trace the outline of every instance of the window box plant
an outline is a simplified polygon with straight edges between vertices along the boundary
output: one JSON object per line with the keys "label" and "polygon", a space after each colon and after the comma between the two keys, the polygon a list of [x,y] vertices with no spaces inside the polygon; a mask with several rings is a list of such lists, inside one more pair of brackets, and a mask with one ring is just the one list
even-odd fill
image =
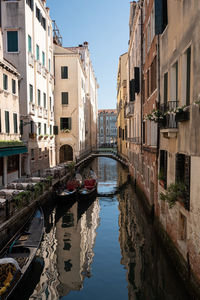
{"label": "window box plant", "polygon": [[62,129],[61,132],[64,133],[70,133],[70,129]]}
{"label": "window box plant", "polygon": [[182,199],[181,202],[183,202],[185,201],[186,187],[184,183],[182,182],[175,182],[177,183],[173,183],[168,186],[166,192],[164,193],[161,192],[160,195],[160,199],[164,201],[167,201],[169,205],[169,208],[172,208],[178,200],[179,202],[181,198]]}
{"label": "window box plant", "polygon": [[47,139],[49,135],[47,134],[45,134],[44,137],[44,139]]}
{"label": "window box plant", "polygon": [[43,138],[43,134],[40,134],[38,137],[39,141],[40,140]]}
{"label": "window box plant", "polygon": [[189,120],[189,111],[179,111],[181,112],[177,112],[175,117],[175,121],[178,122],[183,122]]}

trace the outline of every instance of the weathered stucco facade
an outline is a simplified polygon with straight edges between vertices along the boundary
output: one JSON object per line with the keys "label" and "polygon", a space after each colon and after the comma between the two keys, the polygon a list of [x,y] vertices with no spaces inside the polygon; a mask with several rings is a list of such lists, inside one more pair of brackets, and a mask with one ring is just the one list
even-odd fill
{"label": "weathered stucco facade", "polygon": [[127,101],[127,53],[125,53],[120,56],[119,61],[118,67],[117,86],[117,105],[118,109],[117,114],[117,119],[118,137],[117,139],[118,151],[122,157],[127,157],[127,121],[125,117],[125,109]]}
{"label": "weathered stucco facade", "polygon": [[167,10],[168,24],[160,36],[160,73],[161,109],[163,113],[167,113],[164,124],[162,126],[160,137],[160,172],[164,170],[165,178],[164,176],[165,185],[164,187],[159,184],[158,195],[160,199],[160,192],[166,193],[167,187],[180,181],[184,183],[186,190],[183,198],[179,199],[171,209],[167,203],[160,200],[156,206],[156,212],[163,226],[186,261],[188,265],[188,270],[191,268],[200,281],[200,258],[199,254],[200,244],[199,230],[200,222],[200,211],[199,201],[200,185],[198,180],[200,173],[200,108],[199,104],[200,86],[198,83],[200,78],[200,39],[199,35],[200,21],[199,17],[200,13],[200,2],[195,0],[177,1],[167,0]]}

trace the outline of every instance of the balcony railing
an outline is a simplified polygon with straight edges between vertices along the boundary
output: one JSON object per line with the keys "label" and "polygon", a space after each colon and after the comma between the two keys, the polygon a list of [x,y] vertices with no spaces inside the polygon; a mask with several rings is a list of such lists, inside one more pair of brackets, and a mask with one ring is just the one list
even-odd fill
{"label": "balcony railing", "polygon": [[141,137],[131,137],[130,139],[130,136],[127,140],[130,142],[137,144],[140,144],[141,142]]}
{"label": "balcony railing", "polygon": [[134,103],[133,102],[129,102],[126,104],[125,111],[125,117],[128,118],[132,117],[134,114]]}
{"label": "balcony railing", "polygon": [[[163,122],[161,126],[162,129],[172,129],[177,128],[177,123],[175,119],[175,114],[171,113],[170,114],[166,114]],[[160,105],[160,108],[163,113],[165,113],[169,112],[178,107],[178,101],[169,101],[166,103],[164,103]]]}

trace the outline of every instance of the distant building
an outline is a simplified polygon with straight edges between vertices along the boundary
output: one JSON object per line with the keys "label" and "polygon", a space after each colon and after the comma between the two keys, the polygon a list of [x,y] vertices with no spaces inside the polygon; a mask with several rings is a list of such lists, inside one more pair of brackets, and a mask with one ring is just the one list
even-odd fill
{"label": "distant building", "polygon": [[98,113],[98,144],[99,146],[108,145],[115,145],[117,141],[117,110],[115,109],[107,109],[103,110],[99,110]]}
{"label": "distant building", "polygon": [[92,66],[87,41],[84,44],[77,47],[63,47],[55,43],[54,46],[55,74],[55,89],[54,93],[55,97],[55,124],[57,128],[56,143],[56,159],[57,163],[68,161],[72,161],[86,151],[90,151],[92,147],[96,147],[97,143],[97,83]]}

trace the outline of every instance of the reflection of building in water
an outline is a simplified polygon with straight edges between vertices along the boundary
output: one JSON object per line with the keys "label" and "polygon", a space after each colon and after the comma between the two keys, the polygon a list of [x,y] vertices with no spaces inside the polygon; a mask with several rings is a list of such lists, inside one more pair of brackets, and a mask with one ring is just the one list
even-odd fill
{"label": "reflection of building in water", "polygon": [[103,182],[114,181],[112,180],[117,180],[117,164],[118,164],[115,160],[108,158],[98,158],[99,162],[98,175],[99,181]]}
{"label": "reflection of building in water", "polygon": [[54,225],[52,226],[50,231],[46,233],[44,233],[43,241],[38,252],[39,256],[43,257],[44,261],[44,268],[42,274],[40,278],[40,281],[36,287],[32,295],[29,299],[44,299],[44,295],[45,295],[49,294],[48,299],[58,299],[58,296],[57,287],[59,283],[58,280],[58,274],[57,269],[56,254],[55,256],[57,245],[56,235],[55,218],[55,210],[52,211],[49,216],[50,222],[48,223],[53,223]]}
{"label": "reflection of building in water", "polygon": [[79,220],[78,217],[78,201],[65,213],[61,216],[56,225],[56,238],[58,242],[56,251],[57,255],[58,279],[60,283],[57,289],[60,297],[68,294],[72,290],[79,290],[82,288],[84,279],[86,276],[90,277],[90,267],[94,255],[93,251],[95,240],[96,234],[96,230],[98,226],[99,222],[99,215],[100,207],[97,199],[87,210]]}
{"label": "reflection of building in water", "polygon": [[171,266],[170,262],[167,258],[165,253],[155,235],[151,222],[145,214],[140,202],[134,194],[132,188],[129,186],[124,193],[122,198],[121,194],[118,199],[119,201],[119,209],[120,213],[119,218],[119,239],[122,257],[121,262],[127,269],[127,276],[129,300],[144,299],[152,300],[153,299],[189,299],[187,294],[175,271],[174,266]]}

